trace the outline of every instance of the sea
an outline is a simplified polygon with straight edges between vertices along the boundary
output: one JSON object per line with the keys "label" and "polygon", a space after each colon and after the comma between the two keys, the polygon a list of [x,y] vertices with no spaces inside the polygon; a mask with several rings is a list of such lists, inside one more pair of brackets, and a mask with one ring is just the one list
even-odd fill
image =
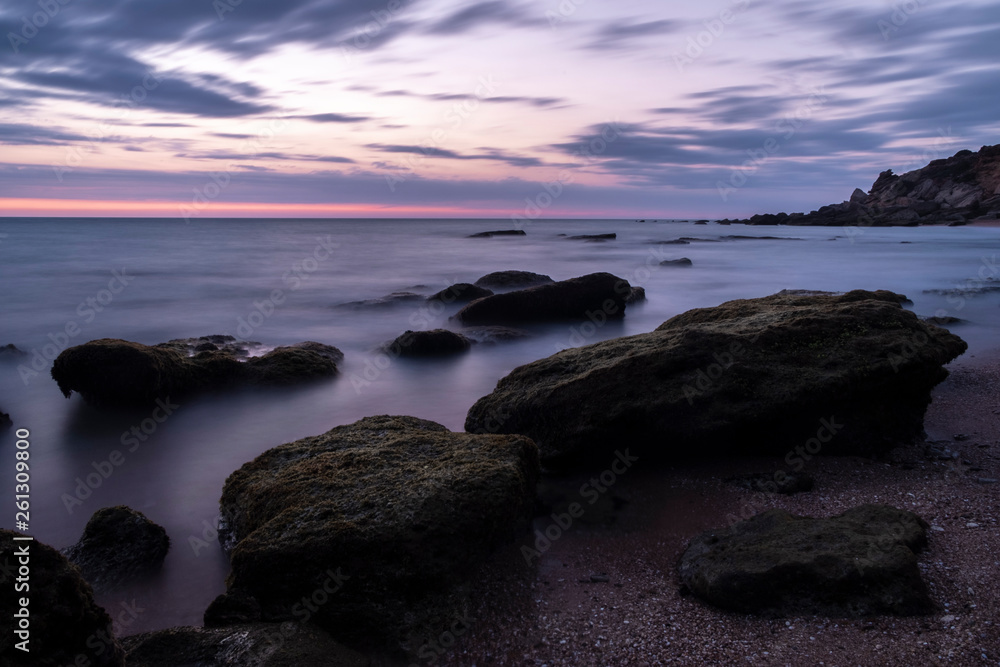
{"label": "sea", "polygon": [[[1000,270],[997,265],[1000,229],[980,227],[858,228],[756,227],[672,220],[540,220],[520,225],[526,235],[468,239],[476,232],[513,228],[510,220],[294,219],[78,219],[0,218],[0,345],[13,344],[28,354],[0,361],[0,410],[11,414],[15,428],[0,436],[0,498],[9,499],[0,526],[15,528],[15,429],[26,429],[30,446],[30,535],[60,550],[78,541],[89,517],[103,506],[128,505],[167,529],[172,545],[161,572],[151,579],[98,596],[122,635],[180,625],[200,625],[205,608],[224,588],[229,566],[216,538],[221,490],[228,475],[267,449],[377,414],[413,415],[462,431],[467,409],[515,367],[568,348],[647,331],[685,310],[792,289],[839,291],[884,289],[907,294],[917,315],[960,317],[952,329],[971,345],[967,358],[997,348],[1000,318]],[[346,354],[339,377],[303,387],[172,398],[169,412],[100,411],[86,405],[77,394],[66,400],[49,375],[52,359],[68,347],[104,337],[147,343],[224,333],[261,344],[257,351],[308,340],[335,345]],[[421,299],[384,300],[397,291],[427,296],[457,282],[473,282],[486,273],[511,269],[538,272],[561,280],[603,270],[646,288],[647,301],[628,306],[624,319],[530,326],[530,337],[492,344],[482,342],[460,356],[435,359],[397,359],[385,354],[381,347],[406,330],[461,327],[449,319],[460,306],[432,306]],[[617,234],[604,243],[574,239],[572,235]],[[661,262],[686,257],[691,267],[661,266]],[[694,239],[686,244],[662,243],[683,238]]]}

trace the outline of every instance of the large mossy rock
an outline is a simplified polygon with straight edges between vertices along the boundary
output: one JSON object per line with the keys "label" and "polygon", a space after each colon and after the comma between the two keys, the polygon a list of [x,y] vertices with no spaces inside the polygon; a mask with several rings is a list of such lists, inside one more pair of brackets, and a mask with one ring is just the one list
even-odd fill
{"label": "large mossy rock", "polygon": [[533,509],[538,468],[537,447],[526,437],[452,433],[439,424],[411,417],[377,416],[334,429],[324,434],[275,447],[233,473],[226,481],[220,504],[224,520],[219,537],[233,564],[228,584],[231,595],[248,593],[259,602],[265,621],[291,617],[302,600],[322,597],[313,621],[343,641],[372,645],[399,646],[416,627],[431,628],[456,614],[454,592],[495,548],[512,541],[526,526]]}
{"label": "large mossy rock", "polygon": [[948,375],[942,366],[964,352],[967,346],[958,336],[923,322],[900,306],[903,296],[883,291],[858,291],[840,295],[782,293],[759,299],[730,301],[717,307],[692,310],[672,318],[650,333],[615,339],[565,351],[515,369],[469,410],[465,426],[468,432],[520,433],[535,440],[544,464],[554,467],[605,463],[614,448],[628,446],[641,457],[667,459],[728,454],[784,454],[806,447],[805,453],[872,455],[923,435],[923,415],[930,400],[930,389]]}
{"label": "large mossy rock", "polygon": [[[79,570],[55,549],[36,541],[21,541],[13,539],[22,535],[0,528],[0,561],[9,571],[0,593],[0,612],[4,619],[4,630],[0,635],[0,664],[15,667],[42,667],[87,664],[93,667],[123,667],[124,652],[112,633],[112,621],[104,609],[96,604],[91,587],[82,577]],[[29,596],[30,628],[29,654],[14,647],[22,640],[14,632],[19,622],[14,616],[20,609],[19,598]],[[29,592],[17,592],[14,585],[24,548],[28,548]]]}
{"label": "large mossy rock", "polygon": [[51,375],[67,398],[76,390],[89,403],[102,407],[150,405],[158,399],[176,398],[193,392],[249,385],[280,386],[333,376],[337,374],[337,361],[344,356],[334,347],[312,342],[277,348],[262,356],[240,361],[237,349],[207,349],[189,357],[176,342],[152,346],[116,339],[101,339],[66,349],[54,362]]}
{"label": "large mossy rock", "polygon": [[915,615],[933,611],[933,605],[919,571],[916,554],[927,544],[926,523],[913,513],[883,505],[865,505],[826,519],[794,516],[783,510],[770,510],[723,530],[707,532],[695,538],[680,559],[679,572],[681,583],[694,594],[712,604],[732,611],[773,615],[812,614],[849,617],[883,614]]}
{"label": "large mossy rock", "polygon": [[444,329],[435,329],[424,331],[413,331],[409,330],[395,339],[387,348],[391,352],[400,356],[409,357],[434,357],[458,354],[469,350],[472,344],[471,340],[462,334]]}
{"label": "large mossy rock", "polygon": [[176,667],[180,665],[196,665],[200,667],[307,667],[315,665],[326,665],[332,667],[367,667],[372,662],[363,656],[337,643],[325,633],[309,624],[288,622],[281,624],[267,624],[263,623],[236,625],[221,629],[182,627],[140,634],[123,638],[122,643],[126,650],[128,667]]}
{"label": "large mossy rock", "polygon": [[609,273],[595,273],[576,278],[537,286],[512,292],[498,294],[473,301],[459,311],[454,317],[466,324],[501,324],[511,322],[555,321],[592,318],[619,319],[624,316],[626,304],[634,289],[627,281]]}
{"label": "large mossy rock", "polygon": [[88,582],[98,590],[110,590],[152,573],[160,569],[169,549],[170,541],[165,529],[151,521],[143,514],[125,506],[116,506],[97,510],[88,522],[78,543],[64,550],[64,555],[79,568]]}

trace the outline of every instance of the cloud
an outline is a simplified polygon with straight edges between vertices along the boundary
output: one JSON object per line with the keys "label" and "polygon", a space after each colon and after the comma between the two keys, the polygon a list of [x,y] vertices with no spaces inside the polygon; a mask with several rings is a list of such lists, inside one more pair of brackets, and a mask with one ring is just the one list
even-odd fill
{"label": "cloud", "polygon": [[7,145],[33,145],[46,146],[69,145],[76,143],[89,141],[90,138],[80,134],[35,125],[14,123],[0,123],[0,144]]}
{"label": "cloud", "polygon": [[543,161],[535,157],[511,155],[499,149],[483,148],[484,153],[476,154],[461,154],[451,150],[429,146],[403,145],[368,144],[368,148],[382,152],[393,153],[415,154],[430,158],[440,158],[458,160],[487,160],[503,162],[516,167],[524,167],[547,166]]}
{"label": "cloud", "polygon": [[477,99],[484,103],[507,104],[521,104],[543,108],[567,104],[567,99],[558,97],[514,96],[509,95],[501,96],[478,97],[474,94],[458,93],[421,93],[404,89],[393,89],[389,90],[374,92],[377,97],[407,97],[425,99],[436,101],[461,101],[471,99]]}
{"label": "cloud", "polygon": [[592,34],[591,39],[583,48],[600,51],[617,50],[629,50],[634,48],[636,41],[646,37],[659,36],[678,32],[684,27],[681,21],[665,20],[639,21],[615,21],[601,27]]}
{"label": "cloud", "polygon": [[321,113],[308,115],[294,116],[297,118],[308,120],[318,123],[357,123],[371,120],[371,116],[365,116],[336,113]]}
{"label": "cloud", "polygon": [[482,26],[494,26],[498,24],[513,27],[534,27],[547,26],[547,22],[542,21],[531,12],[522,7],[500,0],[492,0],[485,2],[480,2],[458,10],[441,20],[434,23],[425,30],[428,34],[454,36],[471,31]]}

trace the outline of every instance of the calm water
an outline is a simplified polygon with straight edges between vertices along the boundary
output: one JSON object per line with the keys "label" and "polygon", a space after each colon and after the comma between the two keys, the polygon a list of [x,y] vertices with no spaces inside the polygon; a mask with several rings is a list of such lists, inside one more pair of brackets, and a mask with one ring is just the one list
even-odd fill
{"label": "calm water", "polygon": [[[160,577],[135,589],[100,597],[114,618],[124,601],[145,609],[135,621],[117,627],[124,634],[181,624],[199,624],[206,605],[223,590],[227,565],[211,533],[224,480],[234,470],[268,448],[374,414],[405,414],[430,419],[460,431],[467,409],[512,368],[565,347],[651,330],[674,314],[731,299],[764,296],[786,288],[835,290],[888,289],[907,294],[921,316],[941,311],[970,321],[954,329],[971,344],[971,354],[995,347],[1000,320],[1000,292],[959,301],[921,292],[964,285],[980,277],[1000,278],[995,265],[1000,230],[983,228],[908,228],[869,230],[851,241],[841,228],[729,227],[676,222],[580,221],[535,222],[523,238],[466,239],[471,232],[511,227],[509,221],[211,220],[196,221],[7,219],[0,222],[1,345],[8,343],[43,355],[96,338],[115,337],[151,344],[172,339],[227,332],[274,346],[310,339],[336,345],[346,353],[340,378],[305,388],[270,392],[256,391],[188,399],[145,441],[122,446],[122,434],[150,416],[142,413],[100,413],[87,408],[77,396],[64,400],[47,371],[22,379],[17,362],[0,363],[0,407],[31,432],[33,502],[30,533],[59,549],[76,542],[90,514],[102,507],[127,503],[167,529],[173,544]],[[374,348],[406,330],[446,326],[457,305],[439,314],[418,303],[351,309],[334,306],[404,290],[430,294],[456,282],[471,282],[490,270],[526,269],[561,279],[606,270],[647,288],[648,303],[629,307],[625,320],[593,330],[559,325],[535,328],[533,339],[477,347],[464,356],[448,360],[383,362]],[[801,240],[746,240],[666,246],[649,243],[684,236],[716,239],[729,234],[793,237]],[[97,488],[78,488],[117,449],[124,459]],[[574,242],[558,235],[617,232],[618,240],[605,243]],[[0,470],[13,470],[13,433],[0,440]],[[681,257],[693,259],[693,269],[661,268],[658,261]],[[0,489],[5,498],[13,497],[13,474],[3,474]],[[0,524],[13,528],[12,506]],[[266,303],[277,289],[280,303]]]}

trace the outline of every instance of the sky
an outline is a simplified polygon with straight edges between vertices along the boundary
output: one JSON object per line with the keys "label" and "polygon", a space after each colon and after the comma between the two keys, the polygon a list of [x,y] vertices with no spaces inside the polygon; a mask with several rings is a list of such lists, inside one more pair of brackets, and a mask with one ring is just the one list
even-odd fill
{"label": "sky", "polygon": [[907,171],[962,150],[1000,142],[1000,2],[936,0],[807,2],[788,0],[533,0],[529,2],[426,0],[3,0],[0,17],[0,216],[313,217],[664,218],[743,217],[762,212],[807,211],[848,198],[857,186],[867,191],[881,170]]}

